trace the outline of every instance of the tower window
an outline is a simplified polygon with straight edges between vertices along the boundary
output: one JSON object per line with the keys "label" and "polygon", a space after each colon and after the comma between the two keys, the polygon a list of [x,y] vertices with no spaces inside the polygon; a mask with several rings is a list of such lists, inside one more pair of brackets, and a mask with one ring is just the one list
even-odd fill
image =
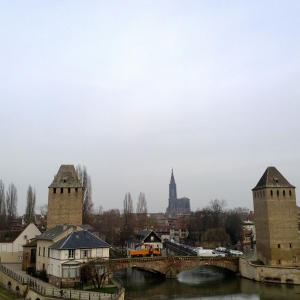
{"label": "tower window", "polygon": [[273,195],[273,191],[271,189],[270,194],[272,197]]}
{"label": "tower window", "polygon": [[285,190],[283,190],[283,195],[285,198]]}
{"label": "tower window", "polygon": [[71,191],[70,187],[69,189],[68,187],[68,193],[72,192]]}
{"label": "tower window", "polygon": [[292,248],[292,243],[291,244],[290,242],[289,247]]}
{"label": "tower window", "polygon": [[279,196],[279,190],[277,190],[277,196]]}
{"label": "tower window", "polygon": [[53,188],[53,193],[56,194],[56,188]]}
{"label": "tower window", "polygon": [[278,248],[281,248],[280,244],[278,244]]}
{"label": "tower window", "polygon": [[75,192],[78,192],[78,188],[75,188]]}
{"label": "tower window", "polygon": [[292,196],[292,193],[290,189],[289,192],[289,196]]}
{"label": "tower window", "polygon": [[63,188],[61,188],[61,193],[63,193]]}

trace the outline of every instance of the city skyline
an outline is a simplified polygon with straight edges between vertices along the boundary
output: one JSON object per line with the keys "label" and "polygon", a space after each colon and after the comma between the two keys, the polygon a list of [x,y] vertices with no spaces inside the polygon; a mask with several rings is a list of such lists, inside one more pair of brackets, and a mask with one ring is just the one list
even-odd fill
{"label": "city skyline", "polygon": [[300,5],[298,1],[254,1],[250,2],[232,1],[153,1],[149,2],[121,1],[60,1],[42,2],[30,0],[25,2],[1,1],[0,35],[2,42],[0,47],[1,105],[0,120],[1,128],[0,177],[6,188],[13,182],[18,190],[18,215],[25,213],[27,187],[36,188],[37,206],[47,204],[49,186],[61,164],[85,165],[92,180],[94,208],[101,206],[106,210],[113,208],[122,209],[125,192],[131,192],[135,210],[139,192],[145,193],[149,212],[165,212],[168,205],[168,186],[172,167],[176,178],[178,198],[189,197],[191,210],[206,207],[212,199],[226,199],[228,208],[243,207],[253,208],[251,189],[255,186],[261,175],[268,166],[275,166],[296,187],[300,186],[299,123],[300,40],[298,32],[300,28]]}

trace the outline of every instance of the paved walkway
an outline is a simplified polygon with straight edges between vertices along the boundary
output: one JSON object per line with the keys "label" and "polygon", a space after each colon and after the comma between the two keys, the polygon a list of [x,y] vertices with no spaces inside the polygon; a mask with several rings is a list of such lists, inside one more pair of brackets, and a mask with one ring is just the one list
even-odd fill
{"label": "paved walkway", "polygon": [[35,277],[31,276],[24,271],[22,271],[22,264],[5,264],[5,263],[1,265],[3,265],[14,272],[18,274],[24,278],[28,278],[34,281],[36,281],[37,284],[46,288],[55,288],[54,286]]}

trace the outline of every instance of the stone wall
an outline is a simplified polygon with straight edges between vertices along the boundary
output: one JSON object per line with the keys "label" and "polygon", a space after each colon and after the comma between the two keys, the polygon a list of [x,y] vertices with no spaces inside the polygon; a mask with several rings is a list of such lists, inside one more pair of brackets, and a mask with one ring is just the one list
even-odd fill
{"label": "stone wall", "polygon": [[70,188],[49,188],[48,199],[48,209],[47,230],[57,225],[64,224],[75,224],[82,225],[82,216],[83,194],[83,188],[78,188],[72,187]]}
{"label": "stone wall", "polygon": [[266,282],[284,283],[293,284],[300,284],[300,267],[293,267],[273,266],[257,265],[252,263],[245,258],[240,258],[239,262],[240,268],[240,274],[241,276],[255,281]]}

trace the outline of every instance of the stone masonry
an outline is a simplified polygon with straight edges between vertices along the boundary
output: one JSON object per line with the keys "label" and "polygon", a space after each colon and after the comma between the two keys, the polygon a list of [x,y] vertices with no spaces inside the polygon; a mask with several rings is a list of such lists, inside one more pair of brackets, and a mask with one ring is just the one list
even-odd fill
{"label": "stone masonry", "polygon": [[49,187],[48,198],[48,207],[47,226],[47,230],[57,225],[68,224],[81,225],[82,223],[83,190],[82,184],[78,178],[76,171],[73,165],[61,165],[59,170],[53,181]]}
{"label": "stone masonry", "polygon": [[256,232],[257,254],[258,259],[266,265],[293,266],[300,264],[300,248],[298,227],[296,202],[295,187],[290,184],[275,167],[268,167],[255,187],[252,191],[253,195],[254,208]]}

